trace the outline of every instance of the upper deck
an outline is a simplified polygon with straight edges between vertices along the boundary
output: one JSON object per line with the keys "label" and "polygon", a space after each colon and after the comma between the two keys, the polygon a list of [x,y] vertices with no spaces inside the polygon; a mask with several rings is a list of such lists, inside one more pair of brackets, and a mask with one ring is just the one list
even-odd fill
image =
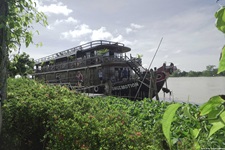
{"label": "upper deck", "polygon": [[131,49],[128,47],[124,46],[124,44],[122,43],[109,41],[103,40],[95,40],[97,41],[92,41],[79,46],[68,49],[51,55],[35,60],[35,63],[36,65],[39,64],[53,60],[62,59],[60,58],[68,57],[73,55],[77,55],[79,52],[84,53],[90,52],[103,49],[108,49],[112,52],[119,53],[125,53],[130,51]]}

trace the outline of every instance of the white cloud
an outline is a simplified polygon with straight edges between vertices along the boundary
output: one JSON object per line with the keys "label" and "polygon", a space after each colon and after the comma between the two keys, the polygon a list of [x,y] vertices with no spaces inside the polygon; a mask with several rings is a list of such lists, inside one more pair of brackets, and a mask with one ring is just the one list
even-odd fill
{"label": "white cloud", "polygon": [[[75,38],[78,38],[85,35],[92,33],[92,31],[89,27],[89,26],[85,24],[82,24],[78,26],[73,30],[69,30],[71,31],[61,33],[62,37],[60,38],[65,39],[69,39],[73,40]],[[71,39],[72,37],[73,39]]]}
{"label": "white cloud", "polygon": [[46,6],[48,5],[42,5],[44,6],[40,5],[38,8],[38,10],[43,12],[47,14],[52,14],[50,13],[57,14],[62,14],[66,16],[67,16],[74,11],[68,8],[67,7],[65,4],[64,6],[62,2],[58,2],[57,4],[53,4]]}
{"label": "white cloud", "polygon": [[73,18],[74,17],[69,17],[66,19],[59,19],[61,20],[57,19],[54,24],[55,25],[57,25],[62,23],[66,23],[77,24],[79,21]]}
{"label": "white cloud", "polygon": [[80,22],[72,17],[68,17],[67,19],[58,19],[53,23],[48,25],[47,28],[47,29],[52,30],[53,30],[57,27],[56,26],[63,24],[64,26],[66,23],[67,27],[69,24],[74,25],[75,23],[75,25],[79,23]]}
{"label": "white cloud", "polygon": [[140,29],[144,27],[144,26],[132,23],[131,24],[130,26],[133,28],[138,29]]}
{"label": "white cloud", "polygon": [[92,40],[90,41],[97,40],[108,40],[116,42],[121,42],[125,44],[125,45],[130,44],[132,44],[132,42],[125,40],[123,36],[119,34],[117,35],[113,35],[111,32],[107,31],[106,27],[101,27],[98,29],[91,29],[88,25],[84,24],[78,26],[76,26],[74,30],[72,30],[65,32],[61,33],[61,39],[65,39],[69,41],[76,41],[77,39],[81,40],[82,38],[82,42],[80,42],[80,44],[87,43],[85,42]]}
{"label": "white cloud", "polygon": [[50,25],[48,25],[47,28],[49,30],[54,30],[54,26]]}
{"label": "white cloud", "polygon": [[116,42],[120,42],[126,45],[131,45],[132,43],[131,41],[124,39],[124,38],[121,34],[117,35],[114,35],[108,31],[107,30],[105,27],[102,27],[97,30],[93,30],[93,32],[91,36],[91,40],[107,40]]}
{"label": "white cloud", "polygon": [[101,27],[101,28],[97,30],[93,30],[93,32],[91,36],[91,40],[103,40],[112,39],[113,37],[111,33],[105,30],[107,29],[105,27]]}
{"label": "white cloud", "polygon": [[75,23],[75,24],[79,22],[79,21],[73,18],[74,17],[70,17],[66,20],[64,20],[68,23]]}
{"label": "white cloud", "polygon": [[126,28],[126,33],[128,34],[133,31],[131,28]]}
{"label": "white cloud", "polygon": [[125,29],[127,34],[132,33],[130,32],[135,32],[139,29],[143,28],[144,26],[132,23],[131,22],[130,26]]}
{"label": "white cloud", "polygon": [[109,39],[116,42],[120,42],[123,41],[123,36],[122,35],[118,35],[118,36],[112,39]]}

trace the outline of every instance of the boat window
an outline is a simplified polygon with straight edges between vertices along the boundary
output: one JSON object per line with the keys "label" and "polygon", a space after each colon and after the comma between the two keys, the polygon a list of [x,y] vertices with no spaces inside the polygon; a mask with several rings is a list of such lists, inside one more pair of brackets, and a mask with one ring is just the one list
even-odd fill
{"label": "boat window", "polygon": [[93,51],[90,53],[91,57],[94,57],[95,55],[95,51]]}
{"label": "boat window", "polygon": [[114,55],[114,52],[110,51],[109,50],[109,55],[112,56]]}
{"label": "boat window", "polygon": [[42,67],[40,66],[38,66],[38,70],[41,70]]}
{"label": "boat window", "polygon": [[80,57],[82,58],[85,54],[81,51],[77,51],[77,55],[76,53],[77,58],[81,58]]}
{"label": "boat window", "polygon": [[114,57],[116,58],[119,58],[120,56],[120,54],[118,53],[114,53]]}

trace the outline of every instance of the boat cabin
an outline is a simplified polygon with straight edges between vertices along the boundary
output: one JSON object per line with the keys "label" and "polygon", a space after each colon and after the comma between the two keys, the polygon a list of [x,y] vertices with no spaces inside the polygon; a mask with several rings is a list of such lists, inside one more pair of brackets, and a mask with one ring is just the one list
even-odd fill
{"label": "boat cabin", "polygon": [[[136,66],[141,66],[141,58],[131,58],[126,55],[127,52],[130,52],[130,48],[125,46],[121,43],[102,40],[97,40],[63,51],[53,54],[49,56],[38,59],[35,62],[35,78],[42,80],[48,83],[52,83],[69,84],[72,86],[83,86],[87,87],[99,85],[104,83],[109,80],[113,82],[127,80],[132,77],[132,78],[136,77],[133,71],[130,67],[127,62],[128,60],[132,59]],[[79,79],[78,74],[82,75]]]}

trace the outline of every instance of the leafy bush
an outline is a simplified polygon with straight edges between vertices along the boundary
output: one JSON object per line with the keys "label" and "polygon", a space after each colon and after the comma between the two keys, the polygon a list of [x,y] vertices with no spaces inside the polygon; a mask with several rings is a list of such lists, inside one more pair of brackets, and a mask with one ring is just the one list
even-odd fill
{"label": "leafy bush", "polygon": [[8,79],[8,99],[5,103],[3,109],[3,121],[2,142],[1,149],[39,149],[61,149],[133,149],[162,149],[165,143],[165,139],[162,133],[161,125],[159,121],[162,117],[162,113],[168,104],[156,101],[150,101],[146,100],[137,102],[133,102],[129,100],[125,99],[110,97],[98,97],[92,98],[70,91],[65,87],[45,85],[29,79]]}
{"label": "leafy bush", "polygon": [[[210,100],[201,106],[186,104],[181,105],[177,103],[169,105],[164,114],[162,122],[163,130],[165,137],[166,135],[168,145],[170,146],[170,149],[197,149],[204,148],[208,149],[215,148],[225,148],[225,143],[223,138],[225,135],[225,121],[224,123],[225,115],[224,107],[225,101],[221,96],[214,96]],[[171,126],[167,125],[171,123]],[[167,116],[170,115],[170,117]]]}

